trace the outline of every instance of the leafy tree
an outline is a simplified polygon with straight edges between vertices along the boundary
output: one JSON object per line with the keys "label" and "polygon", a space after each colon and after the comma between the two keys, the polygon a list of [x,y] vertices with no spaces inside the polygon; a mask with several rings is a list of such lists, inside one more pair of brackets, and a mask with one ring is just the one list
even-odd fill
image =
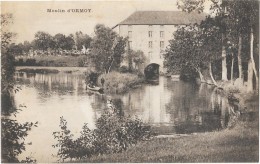
{"label": "leafy tree", "polygon": [[96,67],[97,71],[101,71],[107,73],[110,71],[112,64],[113,66],[114,61],[119,62],[121,61],[121,56],[124,51],[125,42],[126,40],[122,38],[121,38],[111,29],[102,25],[98,24],[95,28],[95,37],[94,37],[92,42],[91,43],[91,52],[92,60]]}
{"label": "leafy tree", "polygon": [[13,15],[9,13],[7,14],[1,14],[1,45],[2,51],[7,48],[8,44],[10,44],[11,40],[16,36],[16,34],[9,31],[9,25],[13,23]]}
{"label": "leafy tree", "polygon": [[[238,72],[238,76],[243,83],[244,76],[242,71],[248,69],[248,83],[247,87],[249,92],[253,90],[253,82],[255,78],[256,90],[258,90],[259,77],[258,72],[259,63],[258,62],[259,56],[258,52],[259,50],[258,46],[259,42],[259,1],[253,0],[242,0],[238,1],[234,0],[225,0],[221,1],[211,0],[212,4],[210,9],[213,15],[212,20],[208,19],[204,23],[203,28],[201,25],[202,30],[206,31],[212,29],[213,33],[217,34],[216,38],[218,38],[215,43],[216,47],[210,46],[209,42],[204,42],[206,47],[204,47],[204,51],[213,48],[215,48],[209,52],[215,52],[206,58],[213,62],[218,60],[219,56],[214,54],[219,51],[219,45],[223,46],[221,47],[222,70],[222,80],[228,80],[228,71],[230,74],[231,80],[234,81],[234,71]],[[177,3],[178,8],[179,8],[186,12],[190,12],[194,11],[203,12],[205,5],[206,0],[178,0]],[[246,63],[244,62],[248,62],[247,67],[242,68],[242,63]],[[235,60],[237,60],[238,65],[236,68],[234,64]],[[221,44],[219,41],[219,34],[221,34]],[[211,65],[210,63],[208,69],[211,69]],[[209,38],[216,39],[213,37],[207,37]],[[207,27],[209,24],[211,27]],[[205,39],[205,36],[201,37]],[[211,23],[214,22],[214,25]]]}
{"label": "leafy tree", "polygon": [[183,11],[188,12],[197,11],[199,13],[203,12],[204,8],[204,6],[205,0],[178,0],[177,3],[177,7]]}
{"label": "leafy tree", "polygon": [[32,47],[31,43],[28,41],[24,41],[23,46],[23,51],[26,53],[28,53]]}
{"label": "leafy tree", "polygon": [[[13,33],[8,31],[8,28],[1,28],[1,40],[2,38],[1,47],[1,117],[2,115],[1,122],[1,162],[18,162],[17,155],[21,154],[24,149],[25,151],[25,143],[23,142],[24,138],[28,135],[28,131],[30,130],[33,125],[37,126],[36,124],[27,122],[23,124],[19,123],[15,120],[10,119],[9,116],[14,115],[18,112],[18,110],[15,105],[13,95],[15,92],[19,91],[19,87],[15,87],[15,83],[13,78],[15,69],[14,66],[14,58],[12,53],[9,48],[10,48],[10,44],[14,35]],[[2,27],[7,27],[11,24],[13,19],[12,15],[9,14],[5,15],[1,15],[1,19]],[[27,158],[27,161],[30,161],[29,158]]]}
{"label": "leafy tree", "polygon": [[134,65],[134,69],[138,70],[140,71],[144,69],[144,66],[147,61],[147,59],[143,52],[144,51],[138,50],[139,51],[129,50],[128,54],[126,55],[131,55],[131,57],[129,58],[131,58]]}
{"label": "leafy tree", "polygon": [[14,55],[22,55],[24,47],[23,46],[21,43],[17,45],[14,43],[12,43],[9,47],[9,51]]}
{"label": "leafy tree", "polygon": [[65,38],[65,44],[64,49],[67,50],[72,50],[74,48],[75,42],[73,38],[73,35],[71,34]]}
{"label": "leafy tree", "polygon": [[55,42],[53,40],[52,36],[49,34],[45,32],[40,31],[36,33],[35,36],[34,42],[35,42],[36,49],[43,50],[43,51],[47,51],[48,48],[53,48],[51,49],[55,48]]}
{"label": "leafy tree", "polygon": [[187,27],[182,27],[177,30],[174,34],[174,39],[169,41],[170,42],[170,46],[166,49],[164,65],[170,72],[176,71],[180,72],[183,68],[188,67],[192,68],[198,72],[202,81],[204,80],[204,78],[201,72],[201,67],[203,63],[204,61],[205,63],[205,54],[201,53],[201,49],[200,45],[201,45],[199,35],[200,32],[198,27],[189,26]]}
{"label": "leafy tree", "polygon": [[58,35],[57,33],[54,37],[55,44],[56,42],[55,47],[57,49],[64,49],[66,46],[66,42],[65,44],[66,40],[65,42],[66,36],[63,34],[58,33]]}
{"label": "leafy tree", "polygon": [[87,49],[90,48],[91,41],[92,39],[89,35],[85,34],[84,34],[80,31],[78,32],[76,32],[75,35],[75,44],[78,50],[80,50],[84,47],[83,46]]}

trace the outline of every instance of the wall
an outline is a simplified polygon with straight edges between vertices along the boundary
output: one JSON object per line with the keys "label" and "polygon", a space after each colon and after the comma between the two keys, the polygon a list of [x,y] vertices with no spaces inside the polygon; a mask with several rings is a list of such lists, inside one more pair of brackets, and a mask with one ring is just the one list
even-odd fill
{"label": "wall", "polygon": [[[133,42],[131,44],[133,45],[130,47],[134,50],[142,50],[144,53],[148,58],[150,60],[149,63],[156,63],[160,65],[162,68],[163,64],[163,58],[162,54],[163,52],[169,44],[169,40],[173,39],[173,32],[175,32],[177,28],[175,25],[162,25],[164,26],[158,25],[151,25],[153,26],[145,25],[130,25],[132,26],[126,25],[118,25],[114,30],[121,36],[125,37],[129,36],[129,42]],[[160,31],[164,31],[164,35],[162,38],[160,35]],[[160,42],[163,41],[164,45],[161,49],[160,47]],[[152,31],[152,37],[149,37],[148,33],[150,32],[148,31]],[[152,47],[149,47],[149,41],[152,41]],[[132,31],[132,36],[129,35],[129,31]]]}

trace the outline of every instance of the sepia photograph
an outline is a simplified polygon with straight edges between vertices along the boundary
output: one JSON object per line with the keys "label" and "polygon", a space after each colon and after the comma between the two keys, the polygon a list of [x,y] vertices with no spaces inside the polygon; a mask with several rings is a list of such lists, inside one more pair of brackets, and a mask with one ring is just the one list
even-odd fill
{"label": "sepia photograph", "polygon": [[109,0],[86,0],[82,1],[1,1],[1,163],[202,163],[236,163],[259,162],[259,0]]}

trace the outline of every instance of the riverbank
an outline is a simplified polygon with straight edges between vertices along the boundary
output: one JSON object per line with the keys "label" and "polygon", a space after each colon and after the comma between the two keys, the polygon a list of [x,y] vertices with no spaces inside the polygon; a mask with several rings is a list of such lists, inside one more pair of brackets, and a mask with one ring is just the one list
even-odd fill
{"label": "riverbank", "polygon": [[101,74],[98,79],[98,85],[101,86],[102,86],[101,82],[101,78],[103,77],[105,81],[104,86],[104,92],[107,93],[111,94],[118,93],[116,94],[124,93],[130,90],[131,89],[136,88],[142,84],[145,80],[143,76],[138,76],[137,74],[129,73],[111,72],[107,74]]}
{"label": "riverbank", "polygon": [[20,72],[33,73],[69,73],[84,74],[90,72],[91,72],[92,68],[86,67],[53,67],[37,66],[17,66],[16,69],[16,71]]}
{"label": "riverbank", "polygon": [[247,109],[241,113],[241,116],[239,120],[233,128],[220,131],[201,133],[179,137],[164,137],[154,138],[151,140],[142,142],[122,153],[98,156],[79,162],[259,162],[259,137],[258,129],[259,125],[258,107],[259,105],[257,97],[255,97],[246,101]]}
{"label": "riverbank", "polygon": [[47,56],[43,56],[27,57],[21,57],[16,59],[16,66],[39,66],[58,67],[80,67],[87,66],[91,65],[87,62],[88,60],[88,59],[86,55],[73,56],[69,55],[65,56],[51,55]]}

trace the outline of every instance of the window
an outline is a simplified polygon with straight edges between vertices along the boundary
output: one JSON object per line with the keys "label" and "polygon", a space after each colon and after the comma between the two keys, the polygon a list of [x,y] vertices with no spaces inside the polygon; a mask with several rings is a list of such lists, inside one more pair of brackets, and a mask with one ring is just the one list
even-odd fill
{"label": "window", "polygon": [[152,41],[149,41],[149,48],[152,48]]}
{"label": "window", "polygon": [[128,29],[132,29],[132,25],[128,25]]}
{"label": "window", "polygon": [[163,38],[164,38],[164,31],[160,31],[160,37]]}
{"label": "window", "polygon": [[164,28],[164,25],[160,25],[160,28]]}
{"label": "window", "polygon": [[164,41],[160,41],[160,48],[163,49],[164,47]]}
{"label": "window", "polygon": [[152,52],[147,53],[149,54],[149,59],[153,58],[152,57]]}
{"label": "window", "polygon": [[128,43],[129,49],[132,49],[132,41],[129,41]]}
{"label": "window", "polygon": [[152,25],[149,25],[149,29],[152,29]]}
{"label": "window", "polygon": [[152,37],[152,31],[149,31],[148,34],[149,37]]}
{"label": "window", "polygon": [[128,37],[131,38],[132,38],[132,31],[128,31]]}

